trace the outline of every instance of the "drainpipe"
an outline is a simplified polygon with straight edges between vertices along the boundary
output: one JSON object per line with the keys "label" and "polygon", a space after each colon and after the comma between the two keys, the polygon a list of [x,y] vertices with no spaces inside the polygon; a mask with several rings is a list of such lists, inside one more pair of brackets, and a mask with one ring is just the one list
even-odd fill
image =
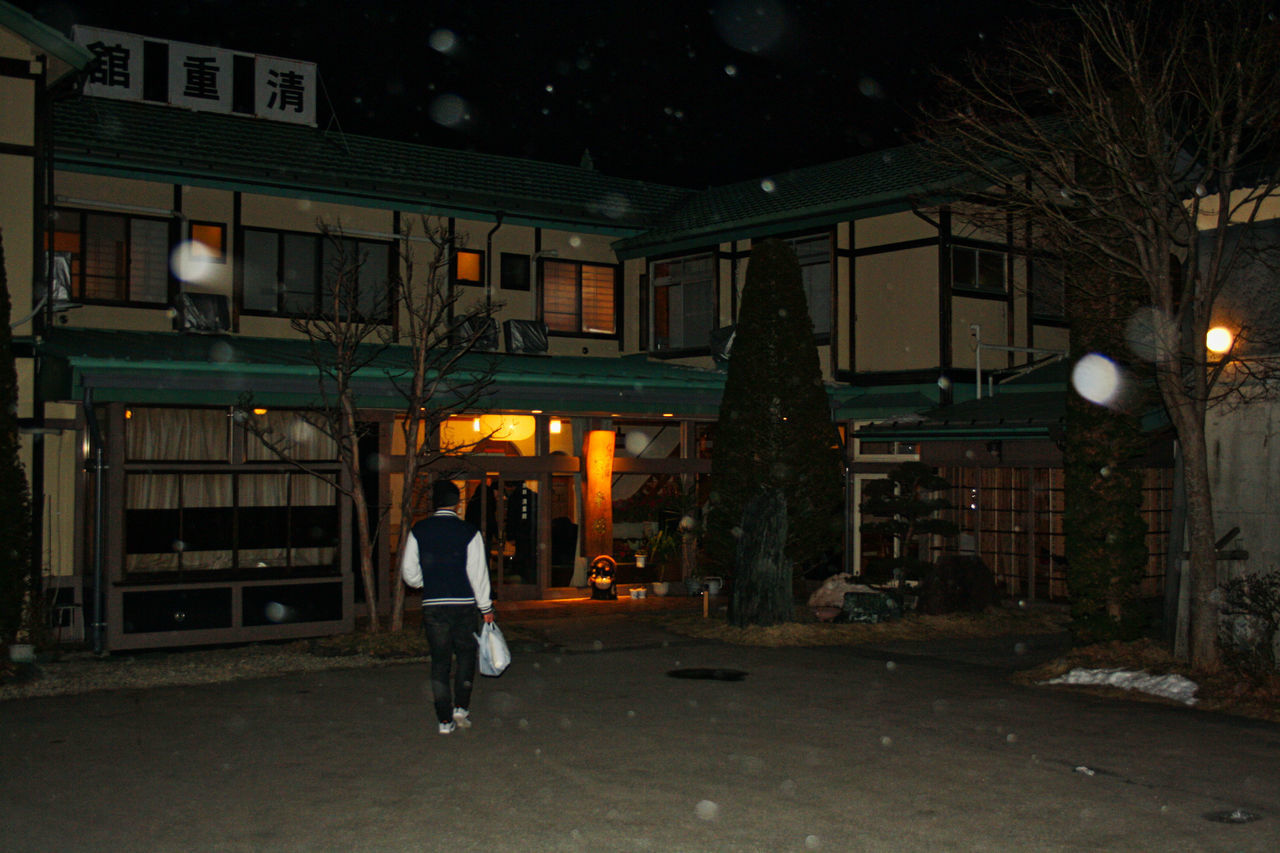
{"label": "drainpipe", "polygon": [[493,273],[492,238],[501,226],[504,213],[500,210],[495,212],[495,224],[489,231],[486,238],[486,254],[485,313],[487,318],[491,315],[492,309]]}
{"label": "drainpipe", "polygon": [[94,551],[94,588],[92,608],[92,637],[94,654],[104,655],[103,630],[105,624],[103,616],[103,561],[102,557],[104,528],[103,517],[104,472],[105,466],[103,459],[104,446],[93,403],[91,389],[86,389],[84,397],[84,411],[94,453],[95,491],[93,531]]}

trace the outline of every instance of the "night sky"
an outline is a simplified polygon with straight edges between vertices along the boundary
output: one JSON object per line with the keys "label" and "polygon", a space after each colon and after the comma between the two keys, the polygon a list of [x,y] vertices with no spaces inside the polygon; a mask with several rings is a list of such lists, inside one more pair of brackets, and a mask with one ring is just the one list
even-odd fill
{"label": "night sky", "polygon": [[991,49],[1008,18],[1033,12],[1032,4],[998,0],[877,0],[706,0],[699,2],[596,0],[471,0],[467,2],[351,0],[127,0],[9,0],[65,34],[73,23],[315,62],[323,83],[318,112],[322,127],[334,116],[342,131],[454,148],[577,164],[587,149],[597,169],[608,174],[699,187],[772,174],[899,144],[912,125],[916,104],[932,90],[934,67],[953,67],[967,50]]}

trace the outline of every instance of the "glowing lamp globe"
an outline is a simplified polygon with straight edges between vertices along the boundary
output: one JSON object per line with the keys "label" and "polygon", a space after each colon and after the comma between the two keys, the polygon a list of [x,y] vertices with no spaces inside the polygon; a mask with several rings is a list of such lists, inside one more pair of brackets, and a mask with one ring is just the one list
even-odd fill
{"label": "glowing lamp globe", "polygon": [[1220,355],[1229,352],[1233,344],[1233,335],[1228,329],[1218,326],[1209,330],[1206,335],[1206,346],[1209,351]]}

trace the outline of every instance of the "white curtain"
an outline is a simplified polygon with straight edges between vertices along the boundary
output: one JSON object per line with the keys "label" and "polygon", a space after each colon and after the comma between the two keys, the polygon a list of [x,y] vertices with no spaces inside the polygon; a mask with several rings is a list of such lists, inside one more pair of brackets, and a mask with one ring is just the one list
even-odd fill
{"label": "white curtain", "polygon": [[135,460],[213,461],[229,461],[229,412],[225,409],[188,409],[138,408],[131,410],[126,423],[126,457]]}

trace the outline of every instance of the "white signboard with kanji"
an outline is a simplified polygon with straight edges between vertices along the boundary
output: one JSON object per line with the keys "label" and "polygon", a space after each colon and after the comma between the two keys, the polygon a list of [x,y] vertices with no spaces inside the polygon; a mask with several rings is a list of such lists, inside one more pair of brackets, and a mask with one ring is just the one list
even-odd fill
{"label": "white signboard with kanji", "polygon": [[314,63],[246,53],[188,43],[156,39],[104,29],[76,25],[73,29],[73,40],[93,52],[98,60],[90,66],[85,87],[85,95],[166,104],[189,109],[252,116],[315,126],[318,74]]}
{"label": "white signboard with kanji", "polygon": [[142,82],[143,40],[140,36],[78,25],[73,29],[76,43],[92,51],[99,60],[91,66],[85,85],[84,91],[86,95],[131,100],[142,100]]}
{"label": "white signboard with kanji", "polygon": [[170,104],[197,110],[230,113],[232,108],[231,92],[233,69],[233,55],[230,51],[179,42],[168,42],[168,100]]}

